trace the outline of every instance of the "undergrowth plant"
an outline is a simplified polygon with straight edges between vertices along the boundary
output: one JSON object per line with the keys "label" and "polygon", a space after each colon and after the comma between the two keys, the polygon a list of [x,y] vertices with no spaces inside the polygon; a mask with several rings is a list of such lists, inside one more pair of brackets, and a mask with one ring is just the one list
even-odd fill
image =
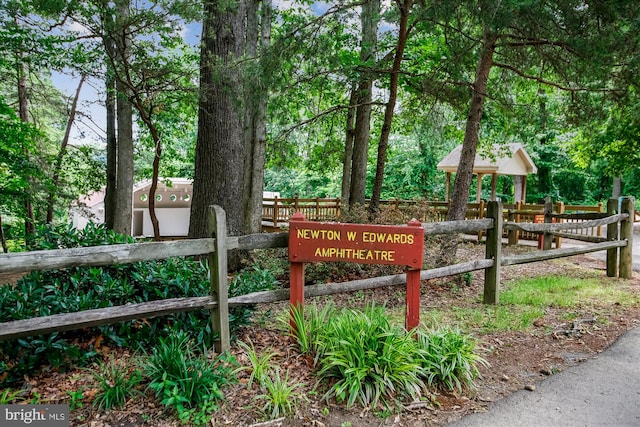
{"label": "undergrowth plant", "polygon": [[250,371],[250,375],[248,379],[247,388],[250,389],[255,381],[258,385],[262,386],[264,383],[268,375],[268,371],[274,367],[269,361],[277,354],[269,349],[266,349],[261,353],[259,355],[250,339],[249,342],[237,341],[238,344],[245,352],[251,366],[242,366],[234,370],[233,373],[237,374],[244,371]]}
{"label": "undergrowth plant", "polygon": [[129,398],[141,393],[138,388],[142,380],[142,373],[140,369],[134,366],[132,370],[127,366],[122,366],[116,363],[112,355],[107,362],[100,362],[97,368],[90,369],[93,379],[98,383],[98,390],[95,396],[93,403],[98,409],[108,410],[114,408],[122,409]]}
{"label": "undergrowth plant", "polygon": [[421,368],[416,359],[416,345],[412,337],[399,327],[391,325],[382,306],[368,305],[364,312],[346,309],[330,315],[321,337],[322,344],[318,361],[318,374],[321,379],[330,379],[334,381],[325,395],[325,398],[335,397],[338,402],[346,401],[348,408],[358,401],[362,406],[376,408],[380,403],[388,408],[396,399],[406,397],[416,399],[420,397],[423,385]]}
{"label": "undergrowth plant", "polygon": [[[318,308],[316,303],[304,306],[300,305],[296,306],[291,306],[290,313],[290,317],[280,319],[288,333],[296,339],[300,353],[312,355],[318,354],[323,330],[326,326],[329,316],[335,311],[335,306],[331,303],[326,303],[322,308]],[[289,319],[293,322],[294,328],[289,328]]]}
{"label": "undergrowth plant", "polygon": [[300,383],[291,384],[289,380],[289,370],[285,373],[284,377],[281,377],[279,367],[271,372],[273,373],[264,375],[262,385],[265,392],[255,397],[254,399],[263,400],[265,404],[261,407],[261,411],[270,419],[274,419],[292,414],[295,410],[300,401],[306,398],[303,394],[297,394],[296,390],[304,385]]}
{"label": "undergrowth plant", "polygon": [[198,351],[185,333],[179,333],[162,339],[154,348],[144,363],[144,370],[146,375],[150,380],[148,386],[154,393],[157,399],[163,404],[175,410],[181,420],[190,422],[194,424],[204,424],[208,423],[211,413],[217,409],[219,403],[224,397],[221,388],[235,381],[235,376],[230,365],[233,361],[226,355],[222,355],[212,360],[208,359],[205,351]]}
{"label": "undergrowth plant", "polygon": [[428,384],[449,390],[457,390],[461,392],[465,389],[473,388],[473,381],[480,375],[478,365],[489,365],[486,361],[476,353],[476,340],[468,335],[464,335],[459,331],[448,328],[442,328],[428,331],[416,330],[416,340],[419,350],[417,354],[417,360],[424,371]]}
{"label": "undergrowth plant", "polygon": [[313,304],[305,308],[305,316],[298,310],[293,310],[293,317],[296,328],[293,332],[301,350],[310,347],[310,328],[315,331],[313,352],[317,365],[317,375],[331,385],[323,397],[334,398],[339,402],[346,402],[347,408],[357,403],[365,407],[377,408],[382,405],[387,411],[401,399],[420,399],[426,389],[424,384],[451,390],[473,387],[473,380],[479,375],[478,364],[486,363],[475,351],[475,340],[457,331],[446,329],[404,331],[403,327],[392,325],[383,306],[367,305],[364,311],[348,309],[337,310],[334,306],[326,306],[320,312]]}
{"label": "undergrowth plant", "polygon": [[[187,258],[172,258],[166,260],[137,262],[123,265],[94,267],[77,267],[47,271],[34,271],[20,279],[15,286],[0,286],[0,323],[37,317],[178,297],[199,297],[210,295],[209,271],[207,263]],[[87,330],[55,333],[0,343],[0,378],[5,377],[3,386],[19,383],[25,375],[33,375],[43,364],[62,369],[71,364],[87,366],[96,354],[92,346],[80,346],[73,342],[90,342],[92,338],[100,335],[117,346],[128,346],[134,350],[153,347],[159,339],[181,331],[197,342],[210,347],[214,341],[209,313],[199,310],[140,320],[134,320],[92,328]],[[80,247],[110,244],[134,243],[130,236],[118,235],[104,226],[91,223],[82,231],[69,226],[47,226],[39,228],[33,248],[37,250]],[[272,273],[263,269],[253,268],[239,273],[231,282],[229,288],[230,296],[274,288],[278,285]],[[232,333],[250,320],[254,306],[230,310],[230,328]]]}

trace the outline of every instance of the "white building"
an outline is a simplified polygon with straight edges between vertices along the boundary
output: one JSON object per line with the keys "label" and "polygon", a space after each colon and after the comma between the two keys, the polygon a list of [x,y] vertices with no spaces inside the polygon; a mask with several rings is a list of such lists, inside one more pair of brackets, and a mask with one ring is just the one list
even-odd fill
{"label": "white building", "polygon": [[[188,235],[191,202],[193,191],[192,180],[184,178],[163,178],[159,180],[155,195],[155,213],[158,219],[161,237],[183,237]],[[132,235],[138,237],[153,237],[153,229],[148,206],[149,191],[151,184],[151,180],[147,180],[135,185],[133,191],[133,202]],[[89,221],[100,223],[104,222],[104,201],[105,191],[102,189],[79,199],[72,209],[71,214],[74,227],[81,229],[85,227]],[[265,197],[277,197],[279,193],[265,193]]]}

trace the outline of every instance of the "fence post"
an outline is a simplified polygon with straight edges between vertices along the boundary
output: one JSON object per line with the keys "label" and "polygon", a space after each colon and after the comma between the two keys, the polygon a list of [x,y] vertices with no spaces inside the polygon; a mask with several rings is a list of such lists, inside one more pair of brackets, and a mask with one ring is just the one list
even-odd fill
{"label": "fence post", "polygon": [[[298,310],[301,315],[303,311],[304,301],[304,263],[300,262],[290,261],[290,327],[293,332],[296,328],[294,318],[294,310]],[[299,221],[301,222],[306,220],[305,216],[299,212],[295,212],[290,219],[290,223]],[[291,236],[290,234],[288,249],[291,251]],[[290,226],[290,230],[294,228]]]}
{"label": "fence post", "polygon": [[[618,272],[618,248],[607,249],[606,259],[607,277],[616,277]],[[614,223],[607,224],[607,241],[618,240],[618,222]],[[612,215],[616,214],[618,210],[618,198],[609,198],[607,204],[607,214]]]}
{"label": "fence post", "polygon": [[229,314],[228,309],[227,259],[227,238],[226,215],[224,210],[218,205],[209,206],[208,223],[208,230],[210,235],[215,238],[215,252],[209,254],[209,261],[211,292],[211,299],[218,304],[211,311],[212,332],[219,334],[214,342],[214,348],[217,353],[222,353],[230,348]]}
{"label": "fence post", "polygon": [[273,211],[273,223],[274,227],[277,227],[279,213],[278,210],[279,210],[278,203],[278,196],[275,196],[274,198]]}
{"label": "fence post", "polygon": [[[552,223],[552,219],[551,215],[553,212],[553,203],[550,196],[545,197],[544,212],[544,223]],[[550,250],[552,246],[553,237],[554,236],[548,233],[543,233],[543,250]]]}
{"label": "fence post", "polygon": [[[510,229],[507,231],[508,245],[511,246],[516,245],[517,243],[516,229]],[[515,222],[516,216],[514,212],[514,210],[509,210],[508,213],[507,220],[510,222]],[[517,209],[517,205],[516,203],[516,208],[513,209]]]}
{"label": "fence post", "polygon": [[[564,202],[561,201],[557,203],[558,207],[556,213],[563,214],[565,211],[565,206]],[[556,243],[555,248],[560,250],[561,246],[562,238],[556,236],[555,239]],[[564,221],[560,218],[558,222],[562,222]],[[551,221],[554,222],[556,221]]]}
{"label": "fence post", "polygon": [[634,206],[634,199],[631,197],[624,197],[622,200],[621,209],[621,213],[625,213],[629,215],[629,217],[621,222],[620,227],[620,240],[627,240],[627,246],[621,247],[620,250],[619,273],[619,277],[627,279],[632,278],[632,260],[633,238]]}
{"label": "fence post", "polygon": [[486,259],[492,259],[494,262],[492,267],[485,269],[484,291],[483,304],[497,304],[499,301],[499,291],[501,258],[501,250],[503,227],[503,210],[502,203],[498,201],[490,201],[488,204],[486,218],[493,218],[493,228],[487,230],[486,245]]}

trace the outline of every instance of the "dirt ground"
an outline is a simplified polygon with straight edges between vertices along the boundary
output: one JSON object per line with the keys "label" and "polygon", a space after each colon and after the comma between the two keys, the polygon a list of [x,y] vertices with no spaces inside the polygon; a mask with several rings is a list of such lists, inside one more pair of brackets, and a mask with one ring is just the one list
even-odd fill
{"label": "dirt ground", "polygon": [[[442,426],[472,412],[483,411],[492,402],[520,389],[527,389],[534,393],[536,383],[549,376],[597,355],[640,321],[640,307],[599,304],[570,308],[576,320],[568,322],[564,308],[548,307],[543,317],[535,320],[533,328],[524,332],[506,332],[476,336],[479,340],[479,351],[491,367],[483,367],[475,389],[461,394],[435,391],[428,401],[408,403],[397,413],[382,414],[355,406],[347,410],[344,405],[322,400],[322,392],[317,391],[310,361],[298,354],[291,339],[268,318],[285,309],[286,302],[260,306],[262,322],[243,329],[240,339],[252,341],[258,350],[267,348],[278,353],[275,361],[284,371],[289,370],[291,382],[303,384],[297,391],[307,399],[301,398],[295,416],[267,422],[258,411],[259,401],[254,398],[259,392],[246,390],[247,377],[241,377],[239,383],[226,389],[226,401],[211,421],[211,425],[250,426],[268,425],[277,426]],[[97,389],[85,372],[79,370],[65,373],[50,372],[24,380],[32,395],[53,403],[69,402],[69,390],[83,389],[83,406],[71,412],[71,425],[99,427],[108,426],[160,426],[181,425],[164,412],[163,408],[151,399],[142,397],[131,400],[122,411],[96,412],[90,403]],[[554,274],[580,277],[598,275],[607,280],[603,262],[586,256],[577,256],[569,258],[502,268],[502,283],[514,278]],[[470,285],[457,287],[454,293],[450,283],[444,280],[422,282],[422,311],[440,307],[479,307],[482,290],[482,272],[475,272]],[[332,298],[338,305],[363,306],[372,301],[384,302],[388,308],[404,306],[404,286],[398,286],[362,292],[357,295],[337,295]],[[640,296],[640,278],[635,274],[633,279],[623,282]],[[126,361],[131,356],[130,352],[104,348],[104,355],[117,351],[120,361]],[[469,244],[466,250],[471,257],[484,248],[480,245]],[[240,363],[247,362],[244,355],[236,345],[232,350]]]}

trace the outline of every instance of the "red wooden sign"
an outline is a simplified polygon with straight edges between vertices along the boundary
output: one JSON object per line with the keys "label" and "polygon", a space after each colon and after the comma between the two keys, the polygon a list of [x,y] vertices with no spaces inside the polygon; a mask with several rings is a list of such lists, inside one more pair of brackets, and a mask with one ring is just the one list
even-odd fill
{"label": "red wooden sign", "polygon": [[[301,213],[297,212],[289,219],[290,300],[292,309],[296,306],[302,308],[304,299],[304,262],[341,261],[363,263],[401,265],[407,266],[406,318],[405,325],[408,331],[419,325],[420,297],[420,270],[422,266],[424,239],[424,230],[419,222],[415,220],[409,222],[407,226],[394,226],[308,222]],[[292,312],[291,328],[295,329]]]}
{"label": "red wooden sign", "polygon": [[304,221],[304,217],[300,214],[295,214],[290,218],[289,245],[289,261],[296,262],[340,261],[370,264],[378,264],[401,265],[420,269],[422,265],[424,238],[424,231],[419,222],[405,226],[372,225],[337,223],[325,223]]}

